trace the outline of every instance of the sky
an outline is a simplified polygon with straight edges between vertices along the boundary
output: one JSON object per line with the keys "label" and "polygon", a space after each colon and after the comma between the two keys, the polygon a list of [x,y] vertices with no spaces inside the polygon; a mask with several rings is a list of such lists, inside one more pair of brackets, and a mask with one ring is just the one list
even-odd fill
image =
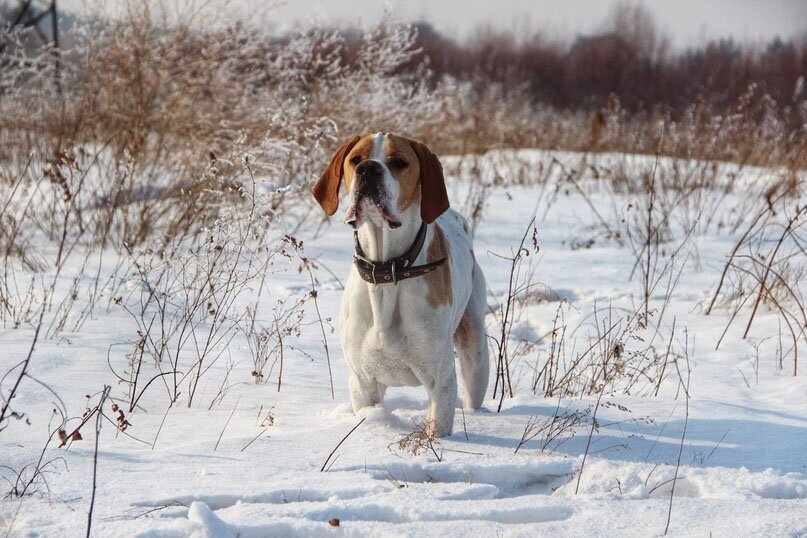
{"label": "sky", "polygon": [[[224,14],[283,30],[299,22],[326,21],[336,24],[369,26],[379,19],[386,6],[396,19],[408,22],[424,20],[430,22],[440,31],[458,39],[464,39],[476,28],[482,25],[525,33],[542,30],[562,39],[596,31],[609,12],[621,0],[308,0],[189,0],[198,3],[227,4],[226,8],[217,7],[212,10],[219,18]],[[767,41],[776,36],[786,38],[807,33],[807,0],[639,0],[653,15],[658,27],[668,35],[675,48],[696,46],[711,38],[732,37],[740,41]],[[87,3],[111,5],[124,0],[60,0],[61,7],[84,9]],[[166,4],[176,3],[176,0],[156,0]]]}

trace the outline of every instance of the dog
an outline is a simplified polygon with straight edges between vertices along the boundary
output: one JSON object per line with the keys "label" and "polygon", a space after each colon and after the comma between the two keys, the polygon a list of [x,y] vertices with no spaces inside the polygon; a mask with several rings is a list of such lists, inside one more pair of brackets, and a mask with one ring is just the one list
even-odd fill
{"label": "dog", "polygon": [[467,221],[450,207],[441,162],[423,143],[391,133],[382,132],[354,137],[338,149],[312,189],[313,196],[329,217],[338,210],[340,189],[344,183],[349,202],[344,221],[354,229],[354,262],[345,287],[341,308],[341,344],[350,369],[349,388],[353,411],[382,403],[387,386],[425,386],[429,399],[427,430],[433,436],[451,435],[457,395],[457,377],[453,350],[456,346],[464,389],[463,405],[467,409],[478,409],[482,405],[488,385],[489,363],[485,329],[486,290],[484,274],[476,261]]}

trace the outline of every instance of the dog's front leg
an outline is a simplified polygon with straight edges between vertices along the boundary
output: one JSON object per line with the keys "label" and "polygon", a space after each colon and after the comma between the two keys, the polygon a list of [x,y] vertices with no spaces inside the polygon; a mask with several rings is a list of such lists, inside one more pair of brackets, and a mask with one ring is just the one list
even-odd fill
{"label": "dog's front leg", "polygon": [[384,387],[374,380],[369,380],[358,376],[352,372],[349,379],[349,388],[353,410],[355,412],[365,407],[370,407],[378,404],[383,401]]}
{"label": "dog's front leg", "polygon": [[457,393],[457,377],[452,353],[446,357],[442,357],[439,361],[440,367],[432,384],[426,384],[426,386],[430,401],[428,417],[428,432],[436,437],[447,436],[452,433]]}

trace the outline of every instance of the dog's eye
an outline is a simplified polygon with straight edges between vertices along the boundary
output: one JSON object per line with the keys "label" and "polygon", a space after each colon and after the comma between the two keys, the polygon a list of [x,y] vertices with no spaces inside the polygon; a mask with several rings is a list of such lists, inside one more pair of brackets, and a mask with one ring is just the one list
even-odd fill
{"label": "dog's eye", "polygon": [[360,155],[357,155],[350,159],[350,162],[354,165],[358,165],[362,160],[362,159]]}
{"label": "dog's eye", "polygon": [[389,164],[394,168],[399,169],[405,169],[408,165],[408,164],[404,159],[400,158],[393,158],[390,162]]}

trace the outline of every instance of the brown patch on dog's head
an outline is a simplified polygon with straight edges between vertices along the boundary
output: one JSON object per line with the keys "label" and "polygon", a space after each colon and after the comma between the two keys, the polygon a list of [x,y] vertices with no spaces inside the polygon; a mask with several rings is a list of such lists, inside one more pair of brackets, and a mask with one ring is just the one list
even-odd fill
{"label": "brown patch on dog's head", "polygon": [[445,258],[447,262],[423,277],[426,281],[428,289],[427,294],[427,302],[432,307],[437,307],[443,305],[450,304],[453,299],[453,295],[449,260],[450,254],[447,241],[439,225],[435,225],[433,238],[429,246],[427,262],[433,262]]}
{"label": "brown patch on dog's head", "polygon": [[421,182],[421,166],[418,154],[414,150],[415,141],[389,133],[386,137],[385,151],[387,165],[393,177],[399,182],[400,192],[397,203],[398,210],[402,212],[409,208],[414,202],[420,202],[422,198],[421,189],[417,189]]}
{"label": "brown patch on dog's head", "polygon": [[344,162],[345,170],[345,177],[346,187],[348,191],[351,189],[355,176],[355,171],[356,167],[359,163],[372,157],[375,135],[373,134],[366,134],[360,137],[356,137],[357,141],[345,156]]}

